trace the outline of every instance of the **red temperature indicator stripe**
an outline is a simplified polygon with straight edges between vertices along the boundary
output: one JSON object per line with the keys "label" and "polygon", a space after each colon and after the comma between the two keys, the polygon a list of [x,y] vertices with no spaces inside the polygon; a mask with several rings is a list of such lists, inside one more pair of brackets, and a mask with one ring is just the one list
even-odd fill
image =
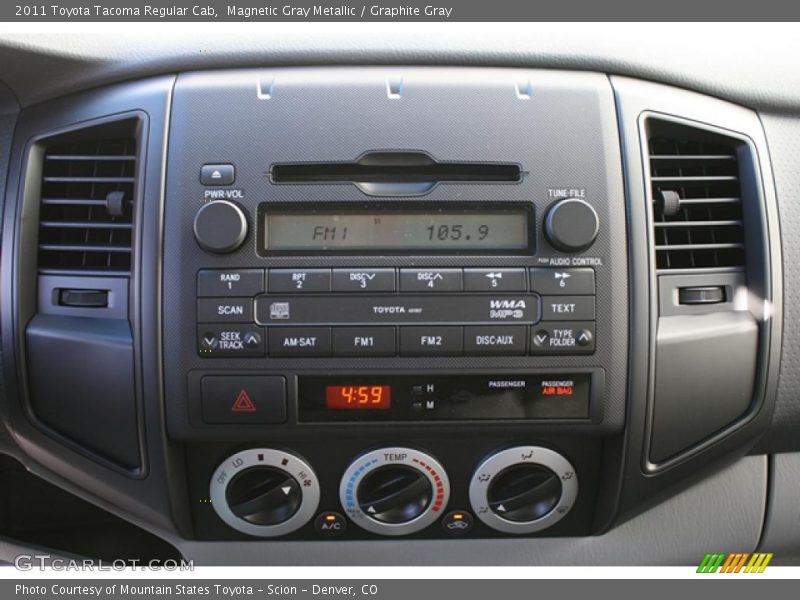
{"label": "red temperature indicator stripe", "polygon": [[391,408],[391,386],[385,385],[339,385],[335,386],[326,386],[326,408],[330,410],[382,410]]}

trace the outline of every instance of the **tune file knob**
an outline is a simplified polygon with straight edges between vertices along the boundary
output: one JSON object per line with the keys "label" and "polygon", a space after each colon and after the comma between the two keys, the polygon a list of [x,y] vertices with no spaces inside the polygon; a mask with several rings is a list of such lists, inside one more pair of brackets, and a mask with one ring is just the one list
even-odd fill
{"label": "tune file knob", "polygon": [[547,211],[544,222],[545,234],[547,239],[553,247],[564,252],[577,252],[586,249],[592,245],[596,238],[599,228],[599,221],[595,209],[585,201],[577,198],[563,198],[554,203]]}

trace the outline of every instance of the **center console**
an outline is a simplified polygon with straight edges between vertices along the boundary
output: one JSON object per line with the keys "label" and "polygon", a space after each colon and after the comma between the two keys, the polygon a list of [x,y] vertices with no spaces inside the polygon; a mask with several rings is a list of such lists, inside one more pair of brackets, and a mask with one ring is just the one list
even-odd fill
{"label": "center console", "polygon": [[166,405],[170,435],[186,441],[197,533],[203,539],[288,536],[295,539],[530,535],[577,535],[590,533],[601,467],[598,460],[604,437],[621,431],[627,373],[626,329],[611,325],[628,321],[625,205],[613,95],[604,76],[545,73],[520,77],[512,71],[486,71],[464,83],[457,71],[418,69],[397,74],[368,70],[294,71],[272,82],[251,72],[181,76],[174,92],[169,145],[184,149],[168,162],[165,209],[164,316]]}

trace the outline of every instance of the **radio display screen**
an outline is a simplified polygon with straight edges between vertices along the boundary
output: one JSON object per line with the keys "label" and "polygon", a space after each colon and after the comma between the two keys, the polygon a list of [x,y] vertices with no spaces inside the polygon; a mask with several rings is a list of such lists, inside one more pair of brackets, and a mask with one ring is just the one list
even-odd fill
{"label": "radio display screen", "polygon": [[411,252],[415,251],[435,253],[444,251],[489,253],[501,251],[520,252],[531,247],[530,231],[531,211],[525,208],[438,209],[414,210],[311,210],[304,212],[297,211],[276,210],[270,206],[261,211],[262,229],[260,251],[264,253],[301,251],[386,251]]}

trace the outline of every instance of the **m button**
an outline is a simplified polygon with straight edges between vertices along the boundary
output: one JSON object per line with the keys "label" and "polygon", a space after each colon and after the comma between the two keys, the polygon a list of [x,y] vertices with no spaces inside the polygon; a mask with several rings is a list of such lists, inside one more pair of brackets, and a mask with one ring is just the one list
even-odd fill
{"label": "m button", "polygon": [[203,420],[207,423],[254,424],[281,423],[286,422],[286,412],[287,408],[285,378],[277,376],[204,376],[200,382]]}

